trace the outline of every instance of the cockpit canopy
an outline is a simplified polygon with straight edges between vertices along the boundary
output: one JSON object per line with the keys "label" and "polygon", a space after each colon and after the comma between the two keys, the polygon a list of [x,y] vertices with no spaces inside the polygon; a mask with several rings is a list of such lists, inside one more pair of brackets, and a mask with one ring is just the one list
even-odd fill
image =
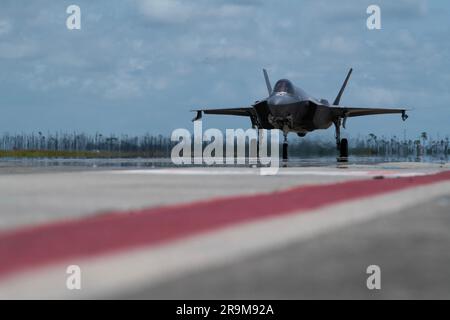
{"label": "cockpit canopy", "polygon": [[293,94],[295,93],[294,88],[294,87],[290,81],[285,79],[281,79],[283,80],[279,80],[275,85],[274,90],[275,93],[284,93]]}

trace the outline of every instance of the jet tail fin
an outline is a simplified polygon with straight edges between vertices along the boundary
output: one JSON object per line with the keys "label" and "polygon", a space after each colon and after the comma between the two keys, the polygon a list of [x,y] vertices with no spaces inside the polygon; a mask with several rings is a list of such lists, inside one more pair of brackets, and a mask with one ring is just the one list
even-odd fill
{"label": "jet tail fin", "polygon": [[269,95],[273,94],[272,93],[272,88],[268,74],[266,69],[263,69],[263,73],[264,73],[265,80]]}
{"label": "jet tail fin", "polygon": [[353,69],[351,68],[348,73],[346,78],[335,100],[333,104],[334,105],[339,105],[342,95],[344,92],[347,85],[349,79],[352,73]]}

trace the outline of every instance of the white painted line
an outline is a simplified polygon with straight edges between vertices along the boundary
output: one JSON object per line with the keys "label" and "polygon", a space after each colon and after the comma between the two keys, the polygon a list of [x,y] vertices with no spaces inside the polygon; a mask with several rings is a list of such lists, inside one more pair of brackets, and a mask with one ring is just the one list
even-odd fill
{"label": "white painted line", "polygon": [[[315,176],[333,176],[356,177],[372,177],[381,176],[389,178],[402,177],[410,177],[421,176],[438,173],[440,171],[424,172],[408,172],[393,170],[353,170],[339,169],[331,170],[327,168],[322,171],[312,170],[300,170],[280,169],[277,175],[291,175],[306,176],[310,175]],[[123,175],[199,175],[203,176],[226,175],[258,175],[261,173],[256,169],[226,169],[222,170],[214,168],[207,169],[203,168],[182,169],[176,168],[170,169],[150,169],[103,171],[98,173],[103,173]]]}

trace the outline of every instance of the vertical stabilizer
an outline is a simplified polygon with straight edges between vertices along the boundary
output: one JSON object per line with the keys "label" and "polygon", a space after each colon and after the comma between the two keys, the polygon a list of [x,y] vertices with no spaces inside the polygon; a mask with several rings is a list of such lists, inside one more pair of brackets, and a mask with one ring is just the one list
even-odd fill
{"label": "vertical stabilizer", "polygon": [[268,74],[266,69],[263,69],[264,76],[265,80],[269,95],[273,94],[272,93],[272,88]]}
{"label": "vertical stabilizer", "polygon": [[334,105],[339,105],[342,95],[344,92],[347,85],[349,79],[352,73],[353,69],[351,68],[348,73],[346,78],[335,100],[333,104]]}

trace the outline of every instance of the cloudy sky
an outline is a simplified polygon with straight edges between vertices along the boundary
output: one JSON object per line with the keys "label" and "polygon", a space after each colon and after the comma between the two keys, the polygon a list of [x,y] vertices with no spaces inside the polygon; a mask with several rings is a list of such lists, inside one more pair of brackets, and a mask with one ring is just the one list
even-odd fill
{"label": "cloudy sky", "polygon": [[[198,107],[233,107],[246,106],[267,95],[261,69],[266,66],[272,79],[288,78],[314,96],[333,101],[349,67],[356,69],[341,103],[349,106],[374,107],[407,107],[413,109],[407,122],[403,124],[398,116],[384,116],[348,120],[348,134],[416,135],[423,131],[444,136],[450,133],[450,2],[434,0],[356,1],[172,0],[1,0],[0,5],[0,132],[74,131],[139,134],[147,132],[169,134],[173,129],[182,127],[192,129],[190,109]],[[204,119],[204,126],[224,128],[247,128],[250,121],[226,117],[209,117]],[[66,27],[66,8],[72,4],[80,5],[82,13],[82,30],[69,31]],[[371,3],[381,6],[382,30],[369,31],[366,26],[366,9]],[[323,135],[334,137],[331,129]]]}

